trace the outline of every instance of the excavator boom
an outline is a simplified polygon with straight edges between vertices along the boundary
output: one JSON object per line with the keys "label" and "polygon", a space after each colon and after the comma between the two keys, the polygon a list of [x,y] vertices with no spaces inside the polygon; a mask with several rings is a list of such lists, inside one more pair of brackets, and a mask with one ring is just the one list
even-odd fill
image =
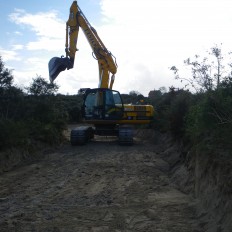
{"label": "excavator boom", "polygon": [[[65,47],[66,57],[54,57],[50,60],[48,65],[49,71],[49,76],[51,83],[55,80],[59,74],[61,72],[67,69],[72,69],[74,66],[75,57],[77,49],[76,47],[79,33],[80,26],[89,43],[92,49],[95,58],[98,62],[99,70],[99,88],[108,88],[112,89],[116,72],[117,72],[117,65],[116,60],[112,54],[112,53],[108,51],[104,44],[98,35],[96,30],[90,24],[78,5],[77,1],[73,1],[72,6],[71,4],[69,18],[66,24],[66,42]],[[111,72],[111,77],[109,76]]]}

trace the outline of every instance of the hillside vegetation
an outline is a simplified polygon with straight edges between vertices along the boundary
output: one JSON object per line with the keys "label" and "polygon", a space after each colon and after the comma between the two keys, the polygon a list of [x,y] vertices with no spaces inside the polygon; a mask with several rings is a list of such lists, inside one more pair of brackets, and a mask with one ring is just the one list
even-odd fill
{"label": "hillside vegetation", "polygon": [[[121,94],[125,103],[131,103],[135,104],[143,102],[153,105],[156,111],[153,128],[162,132],[171,133],[176,139],[180,139],[192,145],[201,144],[204,148],[213,150],[222,149],[228,151],[228,156],[230,156],[232,128],[232,64],[224,65],[224,59],[220,48],[216,46],[210,50],[208,57],[201,57],[197,55],[192,59],[188,58],[183,62],[189,67],[192,72],[192,78],[181,77],[176,66],[171,67],[176,79],[186,83],[185,89],[178,89],[174,87],[170,87],[168,91],[163,87],[158,90],[151,90],[148,97],[145,97],[137,91],[132,91],[128,94]],[[55,84],[51,84],[40,76],[33,77],[31,83],[23,89],[13,85],[14,78],[10,70],[6,68],[0,56],[0,150],[8,149],[12,147],[29,147],[36,141],[52,145],[62,143],[64,139],[63,135],[63,131],[68,123],[78,123],[81,119],[81,110],[82,98],[81,94],[71,95],[56,94],[59,87]],[[190,92],[187,88],[189,87],[195,91]]]}

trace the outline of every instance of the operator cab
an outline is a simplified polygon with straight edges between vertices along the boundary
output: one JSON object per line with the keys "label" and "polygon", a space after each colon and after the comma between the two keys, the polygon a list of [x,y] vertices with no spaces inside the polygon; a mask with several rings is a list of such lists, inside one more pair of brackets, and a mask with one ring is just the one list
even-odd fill
{"label": "operator cab", "polygon": [[101,88],[98,88],[94,89],[88,89],[85,93],[83,108],[84,117],[86,121],[99,120],[120,120],[123,116],[124,108],[120,93],[117,91],[109,89]]}

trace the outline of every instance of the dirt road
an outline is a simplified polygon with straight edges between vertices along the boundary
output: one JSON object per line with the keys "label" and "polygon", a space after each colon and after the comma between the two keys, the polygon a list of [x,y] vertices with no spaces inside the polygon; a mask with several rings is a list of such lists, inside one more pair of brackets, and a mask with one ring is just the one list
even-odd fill
{"label": "dirt road", "polygon": [[169,232],[197,232],[195,213],[195,204],[192,198],[179,191],[171,181],[169,174],[169,164],[161,158],[161,144],[145,143],[138,138],[133,146],[119,146],[113,138],[104,138],[104,141],[97,139],[84,146],[72,147],[68,144],[63,146],[58,150],[49,153],[41,160],[5,173],[0,176],[0,231],[24,231],[46,231],[83,232],[87,231],[98,232],[110,231],[115,232],[124,231]]}

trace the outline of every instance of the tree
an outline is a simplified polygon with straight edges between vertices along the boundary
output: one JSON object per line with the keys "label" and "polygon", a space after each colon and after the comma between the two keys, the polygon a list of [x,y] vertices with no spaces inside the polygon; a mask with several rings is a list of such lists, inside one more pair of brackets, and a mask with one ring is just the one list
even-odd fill
{"label": "tree", "polygon": [[220,85],[222,73],[223,68],[224,70],[224,66],[222,64],[223,59],[222,54],[221,48],[218,48],[217,46],[212,48],[211,49],[211,54],[215,56],[216,58],[217,63],[216,67],[217,71],[214,75],[215,79],[216,77],[217,85],[217,89]]}
{"label": "tree", "polygon": [[187,58],[189,59],[184,60],[184,64],[190,67],[192,73],[192,77],[184,78],[179,75],[179,71],[176,66],[171,66],[170,70],[174,71],[175,79],[181,80],[179,81],[188,83],[184,86],[189,88],[189,85],[194,88],[197,92],[201,91],[205,91],[212,90],[219,88],[222,81],[224,79],[227,77],[228,73],[225,72],[225,67],[223,64],[224,59],[222,55],[222,51],[221,48],[216,45],[216,46],[212,47],[208,53],[208,55],[210,56],[201,58],[199,55],[195,55],[194,59]]}
{"label": "tree", "polygon": [[130,91],[129,94],[130,100],[131,98],[131,103],[134,104],[144,104],[146,100],[145,99],[145,98],[140,92],[136,91]]}
{"label": "tree", "polygon": [[58,86],[57,84],[47,82],[45,79],[40,76],[37,76],[33,81],[30,86],[25,88],[28,92],[29,94],[37,96],[48,95],[52,95],[57,92],[59,87]]}
{"label": "tree", "polygon": [[148,96],[152,103],[154,103],[159,100],[162,96],[162,93],[160,89],[158,90],[154,90],[156,89],[152,90],[151,90],[148,95]]}
{"label": "tree", "polygon": [[132,91],[129,92],[130,97],[131,96],[135,96],[133,97],[141,95],[141,93],[137,91],[132,90]]}
{"label": "tree", "polygon": [[0,87],[4,88],[8,88],[12,85],[13,79],[13,77],[11,73],[11,70],[10,70],[6,68],[5,67],[5,66],[2,60],[2,58],[0,55]]}

